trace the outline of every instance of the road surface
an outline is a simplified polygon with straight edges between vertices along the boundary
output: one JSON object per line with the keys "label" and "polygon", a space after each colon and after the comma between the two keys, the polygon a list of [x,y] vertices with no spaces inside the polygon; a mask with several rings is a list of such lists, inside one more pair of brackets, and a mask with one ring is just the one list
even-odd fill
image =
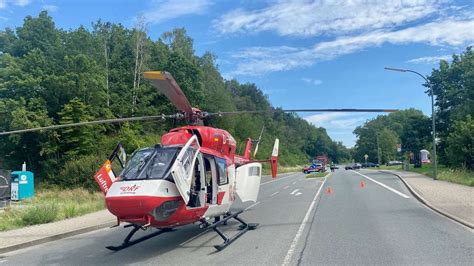
{"label": "road surface", "polygon": [[[389,174],[365,170],[355,171],[337,170],[326,179],[306,179],[304,174],[283,174],[277,179],[263,178],[258,203],[237,203],[234,209],[247,209],[241,217],[247,221],[260,223],[258,229],[247,233],[221,252],[216,252],[212,246],[222,241],[214,232],[200,229],[197,224],[183,227],[174,232],[164,234],[118,252],[110,252],[104,246],[120,244],[129,229],[117,228],[100,230],[1,255],[0,265],[32,265],[69,264],[73,265],[110,264],[142,264],[207,265],[240,264],[250,265],[275,264],[303,265],[320,264],[449,264],[474,265],[474,232],[433,212],[414,199],[397,177]],[[228,235],[236,232],[236,222],[224,227]],[[140,235],[151,233],[147,231]]]}

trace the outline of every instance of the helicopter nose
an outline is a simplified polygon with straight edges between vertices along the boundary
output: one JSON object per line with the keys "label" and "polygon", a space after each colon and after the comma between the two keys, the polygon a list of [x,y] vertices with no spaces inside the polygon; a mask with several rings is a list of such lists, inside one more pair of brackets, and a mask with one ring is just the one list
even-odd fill
{"label": "helicopter nose", "polygon": [[142,216],[146,215],[153,211],[156,207],[160,205],[168,199],[161,197],[139,196],[122,196],[118,197],[106,197],[106,204],[109,211],[113,214],[121,218],[133,217]]}

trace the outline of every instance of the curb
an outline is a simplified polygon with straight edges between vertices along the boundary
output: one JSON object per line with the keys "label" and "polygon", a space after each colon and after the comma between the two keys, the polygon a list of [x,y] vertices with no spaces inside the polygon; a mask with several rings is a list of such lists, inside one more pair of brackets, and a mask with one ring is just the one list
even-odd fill
{"label": "curb", "polygon": [[392,174],[393,175],[397,176],[404,184],[414,197],[420,201],[422,203],[434,211],[463,225],[471,229],[474,229],[474,224],[471,223],[463,219],[453,215],[438,208],[425,199],[420,195],[405,181],[403,177],[393,172],[386,170],[379,170],[379,172]]}
{"label": "curb", "polygon": [[58,240],[72,236],[81,234],[101,229],[112,226],[116,224],[115,220],[114,222],[110,222],[92,226],[78,229],[42,238],[6,247],[0,248],[0,254],[1,254],[37,245],[53,241]]}

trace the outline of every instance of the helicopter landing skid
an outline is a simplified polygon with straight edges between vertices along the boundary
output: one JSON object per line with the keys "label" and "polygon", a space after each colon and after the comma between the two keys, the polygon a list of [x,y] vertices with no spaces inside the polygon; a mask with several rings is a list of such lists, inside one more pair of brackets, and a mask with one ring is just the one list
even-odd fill
{"label": "helicopter landing skid", "polygon": [[[223,250],[225,248],[238,238],[248,231],[249,230],[255,230],[258,225],[258,223],[247,223],[245,222],[240,218],[237,216],[243,212],[243,210],[242,210],[235,213],[233,213],[226,215],[223,219],[216,222],[210,225],[210,226],[224,241],[225,242],[219,245],[214,245],[215,248],[219,251]],[[229,219],[234,219],[241,223],[239,226],[239,232],[230,238],[225,235],[218,227],[218,226],[222,224],[226,224]]]}
{"label": "helicopter landing skid", "polygon": [[133,224],[129,224],[124,226],[124,228],[129,227],[134,227],[126,237],[123,242],[120,246],[107,246],[106,248],[112,251],[119,251],[126,248],[134,245],[144,241],[161,234],[164,233],[169,232],[175,230],[170,228],[161,229],[158,231],[142,237],[131,241],[132,236],[140,229],[145,229],[141,226],[140,226]]}

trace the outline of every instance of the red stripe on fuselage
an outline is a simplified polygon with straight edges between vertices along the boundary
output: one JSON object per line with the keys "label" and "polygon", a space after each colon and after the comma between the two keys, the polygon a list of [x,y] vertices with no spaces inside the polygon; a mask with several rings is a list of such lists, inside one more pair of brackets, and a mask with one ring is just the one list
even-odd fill
{"label": "red stripe on fuselage", "polygon": [[[173,227],[187,224],[195,222],[201,219],[208,208],[208,205],[200,208],[187,208],[181,197],[166,197],[144,196],[119,196],[115,197],[106,197],[106,203],[108,210],[122,221],[145,225],[150,217],[151,219],[151,226],[156,227]],[[153,210],[165,202],[171,200],[180,200],[179,206],[175,213],[166,220],[164,221],[157,221],[151,214]]]}
{"label": "red stripe on fuselage", "polygon": [[221,205],[225,192],[218,192],[217,199],[217,204],[220,205]]}

